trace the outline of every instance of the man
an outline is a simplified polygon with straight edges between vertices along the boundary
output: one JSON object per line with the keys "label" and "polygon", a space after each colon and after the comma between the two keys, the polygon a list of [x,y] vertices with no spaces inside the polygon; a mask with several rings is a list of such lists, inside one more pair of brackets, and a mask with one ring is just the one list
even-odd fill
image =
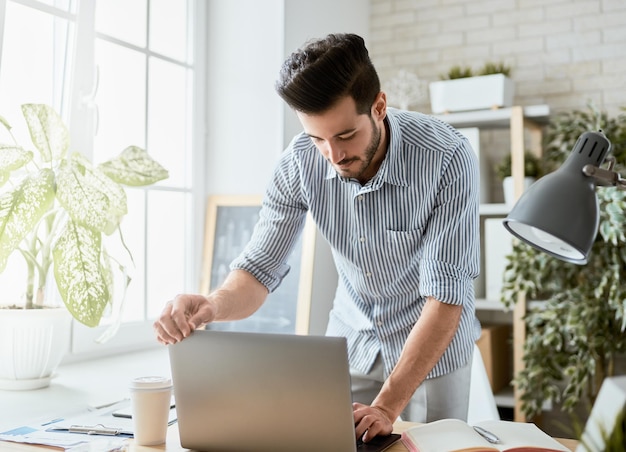
{"label": "man", "polygon": [[314,41],[292,54],[283,65],[276,88],[280,96],[294,109],[305,131],[295,137],[280,158],[265,195],[259,221],[249,245],[233,263],[225,283],[209,296],[179,295],[165,307],[154,327],[159,341],[167,345],[184,339],[195,329],[209,322],[242,319],[254,313],[287,273],[286,260],[302,228],[308,211],[330,245],[340,278],[326,334],[347,337],[352,381],[356,435],[366,442],[378,434],[388,434],[399,415],[405,420],[424,422],[446,417],[466,418],[472,353],[478,330],[475,318],[473,284],[479,269],[477,160],[466,139],[451,127],[431,117],[417,113],[387,109],[386,98],[362,38],[349,34],[338,34]]}

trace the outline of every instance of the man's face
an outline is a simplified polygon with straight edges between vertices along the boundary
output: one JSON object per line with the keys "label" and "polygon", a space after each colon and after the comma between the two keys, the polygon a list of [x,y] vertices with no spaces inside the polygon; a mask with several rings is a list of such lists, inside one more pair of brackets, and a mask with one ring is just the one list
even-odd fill
{"label": "man's face", "polygon": [[[353,178],[365,183],[375,175],[384,157],[386,146],[384,122],[385,110],[384,94],[380,94],[369,115],[357,114],[355,103],[351,96],[346,96],[325,112],[313,115],[297,112],[297,114],[306,134],[310,136],[317,148],[341,177]],[[379,101],[382,95],[382,112],[381,114]]]}

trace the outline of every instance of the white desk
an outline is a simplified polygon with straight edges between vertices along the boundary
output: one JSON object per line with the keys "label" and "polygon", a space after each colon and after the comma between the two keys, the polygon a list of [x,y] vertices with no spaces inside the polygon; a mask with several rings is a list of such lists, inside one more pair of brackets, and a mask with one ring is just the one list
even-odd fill
{"label": "white desk", "polygon": [[[0,431],[29,423],[35,419],[51,419],[58,415],[83,410],[89,406],[96,406],[121,400],[129,397],[128,384],[132,378],[144,375],[157,375],[170,376],[169,359],[166,347],[159,347],[151,350],[61,366],[48,388],[29,391],[0,391]],[[180,445],[178,434],[178,426],[175,424],[169,428],[167,441],[165,445],[149,447],[134,445],[131,439],[127,452],[143,452],[156,451],[179,452],[188,451]],[[0,449],[4,452],[40,452],[51,449],[36,446],[6,442],[0,442]],[[415,424],[407,422],[397,422],[395,431],[400,432]],[[392,452],[406,452],[407,450],[401,443],[397,443],[387,451]],[[575,447],[575,442],[568,440],[559,440],[573,451]]]}
{"label": "white desk", "polygon": [[[178,436],[178,429],[176,424],[169,428],[166,445],[154,446],[141,446],[135,445],[130,439],[126,452],[152,452],[156,451],[175,452],[189,452],[189,449],[182,448]],[[0,442],[0,449],[4,452],[41,452],[48,449],[44,449],[41,447],[21,444],[17,444],[4,442]],[[397,422],[394,431],[399,433],[417,424],[408,422]],[[407,448],[400,442],[398,442],[385,451],[387,452],[407,452]],[[561,439],[557,440],[574,452],[577,442],[573,440]]]}
{"label": "white desk", "polygon": [[24,424],[35,419],[43,419],[83,410],[90,406],[97,406],[121,400],[129,397],[128,384],[135,376],[156,375],[171,376],[167,349],[163,346],[154,349],[60,366],[49,387],[37,390],[25,391],[0,391],[0,431],[5,431],[11,427]]}

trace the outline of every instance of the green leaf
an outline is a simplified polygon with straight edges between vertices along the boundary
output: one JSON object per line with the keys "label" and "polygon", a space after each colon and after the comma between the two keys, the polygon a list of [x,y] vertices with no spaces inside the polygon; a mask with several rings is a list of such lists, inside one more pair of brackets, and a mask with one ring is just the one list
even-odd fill
{"label": "green leaf", "polygon": [[10,133],[10,131],[12,128],[10,124],[4,117],[0,115],[0,124],[2,124]]}
{"label": "green leaf", "polygon": [[79,321],[89,327],[94,327],[99,324],[103,311],[111,300],[111,291],[107,282],[106,272],[101,262],[101,234],[70,220],[53,248],[54,274],[58,289],[70,313]]}
{"label": "green leaf", "polygon": [[66,154],[69,147],[69,132],[62,119],[56,111],[49,106],[44,104],[23,104],[22,111],[28,126],[32,142],[40,153],[44,162],[49,162],[55,159],[63,158]]}
{"label": "green leaf", "polygon": [[24,150],[21,146],[9,145],[0,144],[0,171],[5,172],[9,172],[17,170],[25,165],[33,159],[33,152]]}
{"label": "green leaf", "polygon": [[146,151],[136,146],[129,146],[117,157],[99,165],[99,168],[113,180],[119,183],[129,186],[143,186],[152,184],[169,177],[168,171],[157,162],[150,157]]}
{"label": "green leaf", "polygon": [[34,231],[36,225],[41,218],[52,206],[54,199],[54,173],[49,169],[43,169],[34,175],[25,178],[17,188],[0,196],[0,273],[4,270],[8,257],[28,234]]}
{"label": "green leaf", "polygon": [[78,154],[73,154],[70,159],[62,162],[57,175],[57,198],[62,206],[66,209],[73,220],[89,228],[109,234],[115,230],[123,217],[127,212],[127,206],[126,195],[122,187],[97,169],[93,168],[85,158]]}

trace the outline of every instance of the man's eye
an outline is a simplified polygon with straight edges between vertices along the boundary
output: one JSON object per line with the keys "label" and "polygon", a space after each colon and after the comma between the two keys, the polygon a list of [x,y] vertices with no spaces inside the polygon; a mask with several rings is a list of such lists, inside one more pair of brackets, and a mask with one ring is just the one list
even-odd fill
{"label": "man's eye", "polygon": [[350,134],[352,135],[344,136],[340,136],[336,138],[340,141],[347,141],[353,138],[354,138],[355,134]]}

